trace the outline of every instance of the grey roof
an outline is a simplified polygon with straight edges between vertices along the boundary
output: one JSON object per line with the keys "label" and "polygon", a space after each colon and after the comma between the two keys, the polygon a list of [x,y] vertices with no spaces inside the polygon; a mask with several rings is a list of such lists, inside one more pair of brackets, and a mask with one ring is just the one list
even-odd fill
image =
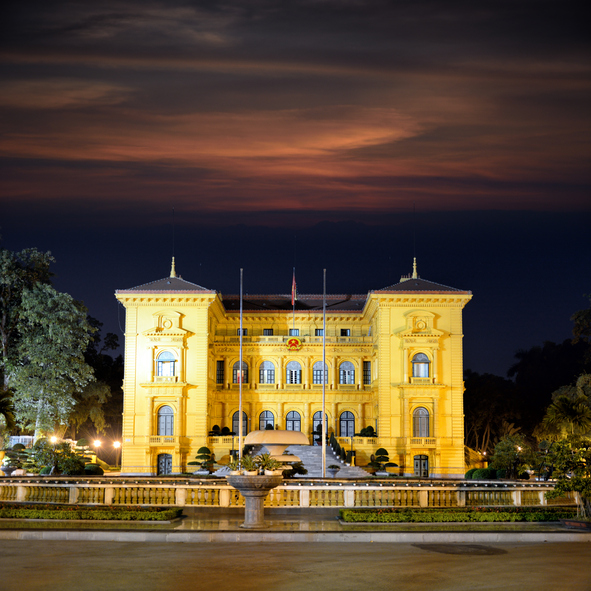
{"label": "grey roof", "polygon": [[[243,295],[243,309],[250,311],[262,311],[266,310],[275,311],[292,311],[291,294],[275,294],[273,295]],[[368,295],[355,295],[327,294],[326,299],[326,311],[362,311]],[[298,294],[295,306],[295,311],[322,311],[323,303],[323,295],[311,294]],[[226,310],[231,311],[239,310],[240,304],[239,295],[227,295],[222,297],[222,301]]]}
{"label": "grey roof", "polygon": [[215,293],[214,291],[184,280],[179,277],[167,277],[162,279],[157,280],[131,288],[123,290],[117,290],[116,293],[125,293],[129,292],[140,293],[164,292],[187,293],[203,292],[210,293]]}
{"label": "grey roof", "polygon": [[422,292],[454,292],[468,294],[471,292],[444,285],[423,279],[419,278],[411,278],[398,283],[378,290],[373,291],[377,293],[384,292],[405,292],[409,293]]}

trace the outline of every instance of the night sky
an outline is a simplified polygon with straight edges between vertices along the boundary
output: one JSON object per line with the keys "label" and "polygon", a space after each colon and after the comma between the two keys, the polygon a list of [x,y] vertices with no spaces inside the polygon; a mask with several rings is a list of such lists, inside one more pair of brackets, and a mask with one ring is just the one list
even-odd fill
{"label": "night sky", "polygon": [[465,312],[465,367],[505,375],[516,350],[570,337],[572,312],[587,306],[591,287],[590,107],[591,57],[587,18],[580,1],[375,1],[109,2],[36,2],[13,3],[0,20],[0,229],[3,247],[15,250],[32,246],[55,254],[55,286],[82,300],[108,331],[120,333],[124,314],[112,295],[116,291],[167,276],[173,253],[182,278],[224,293],[237,293],[241,266],[248,293],[289,293],[294,264],[300,293],[320,293],[325,267],[329,293],[363,293],[388,286],[410,271],[416,254],[421,277],[475,293]]}

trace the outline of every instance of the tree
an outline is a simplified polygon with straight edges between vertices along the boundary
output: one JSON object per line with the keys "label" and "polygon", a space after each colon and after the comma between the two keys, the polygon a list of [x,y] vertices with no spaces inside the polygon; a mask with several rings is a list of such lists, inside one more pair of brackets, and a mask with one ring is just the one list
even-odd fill
{"label": "tree", "polygon": [[573,345],[582,342],[587,345],[585,353],[585,360],[587,363],[591,363],[591,297],[589,297],[590,306],[586,309],[575,312],[571,318],[574,323],[573,330]]}
{"label": "tree", "polygon": [[505,437],[499,441],[495,447],[490,467],[499,470],[506,470],[507,478],[516,478],[527,468],[531,465],[536,463],[535,455],[524,436],[519,434]]}
{"label": "tree", "polygon": [[555,498],[560,497],[569,492],[578,492],[577,504],[580,517],[585,517],[591,515],[591,440],[574,436],[567,439],[554,443],[548,454],[548,461],[553,465],[553,476],[556,480],[555,489],[545,494],[549,498]]}
{"label": "tree", "polygon": [[466,438],[466,445],[477,451],[491,453],[494,442],[499,440],[503,435],[508,434],[508,425],[519,418],[519,414],[514,404],[514,385],[510,380],[491,374],[479,374],[466,369],[464,376],[465,386],[464,403]]}
{"label": "tree", "polygon": [[121,431],[121,417],[123,409],[122,401],[123,359],[119,354],[115,359],[105,352],[119,348],[118,336],[112,333],[108,333],[103,340],[101,334],[102,323],[88,315],[87,321],[93,327],[93,333],[84,354],[85,361],[93,370],[96,381],[90,382],[82,389],[74,393],[75,406],[70,418],[73,439],[79,430],[87,432],[105,433],[108,427],[112,427],[115,432],[113,436],[118,437]]}
{"label": "tree", "polygon": [[51,275],[49,266],[54,260],[50,252],[43,253],[33,249],[26,249],[19,252],[13,252],[0,247],[0,370],[5,388],[9,388],[9,377],[12,367],[17,361],[17,355],[19,338],[18,327],[21,311],[22,296],[24,291],[29,290],[40,284],[49,284]]}
{"label": "tree", "polygon": [[583,396],[572,398],[567,395],[561,394],[548,407],[540,428],[538,432],[546,438],[552,440],[564,439],[569,436],[578,435],[586,435],[591,429],[591,409],[588,404],[588,400]]}
{"label": "tree", "polygon": [[14,406],[12,398],[12,394],[9,389],[0,384],[0,414],[3,418],[6,430],[11,431],[15,426]]}
{"label": "tree", "polygon": [[518,361],[509,369],[508,376],[515,378],[515,399],[521,418],[521,426],[526,433],[531,434],[536,426],[540,423],[548,406],[552,400],[552,394],[565,384],[573,383],[588,367],[585,361],[585,356],[587,344],[581,341],[575,344],[568,339],[561,343],[545,342],[543,346],[519,351],[515,355]]}
{"label": "tree", "polygon": [[19,339],[18,346],[18,362],[14,364],[9,378],[15,392],[14,398],[17,420],[27,428],[35,428],[36,438],[43,431],[52,431],[57,424],[66,425],[75,405],[74,393],[85,387],[93,378],[92,370],[85,361],[83,353],[91,337],[92,328],[87,321],[85,308],[66,294],[59,293],[47,284],[38,284],[31,289],[23,289],[18,326]]}

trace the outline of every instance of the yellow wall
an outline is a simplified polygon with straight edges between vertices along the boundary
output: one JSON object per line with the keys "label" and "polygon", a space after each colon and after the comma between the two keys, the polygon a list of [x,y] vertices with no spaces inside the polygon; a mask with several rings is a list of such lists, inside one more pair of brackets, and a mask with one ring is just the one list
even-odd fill
{"label": "yellow wall", "polygon": [[[405,474],[413,474],[413,458],[421,453],[429,457],[429,475],[458,477],[464,474],[462,347],[462,309],[471,297],[470,292],[437,290],[436,283],[430,293],[404,292],[398,287],[369,293],[362,311],[332,311],[327,314],[326,358],[329,376],[325,394],[329,429],[339,434],[339,415],[346,410],[355,416],[355,433],[370,424],[378,431],[378,440],[354,439],[359,464],[364,465],[377,447],[384,447]],[[232,416],[238,409],[239,385],[232,383],[232,367],[239,358],[239,313],[225,310],[222,296],[209,290],[163,292],[135,289],[118,291],[116,297],[126,308],[125,364],[122,469],[127,474],[155,474],[158,454],[172,454],[173,473],[195,469],[186,466],[203,444],[213,449],[218,460],[228,455],[232,438],[208,438],[208,433],[214,425],[232,428]],[[285,343],[295,320],[291,311],[248,310],[243,313],[243,325],[249,333],[243,339],[243,358],[249,368],[248,383],[243,384],[243,408],[249,419],[249,430],[258,429],[258,417],[263,410],[272,411],[277,428],[285,429],[287,412],[296,411],[301,415],[301,430],[312,440],[312,415],[321,408],[322,385],[313,383],[312,365],[322,359],[322,337],[315,336],[315,329],[322,328],[322,311],[296,311],[295,322],[303,347],[298,351],[290,351]],[[157,436],[157,413],[162,404],[174,410],[174,434],[170,437]],[[412,412],[419,406],[429,411],[429,437],[413,437]],[[157,377],[156,358],[163,351],[170,351],[177,359],[175,377]],[[431,370],[429,378],[412,378],[411,358],[418,352],[428,355]],[[339,385],[339,364],[348,360],[355,366],[355,384]],[[261,361],[272,361],[275,367],[275,384],[259,384],[259,368]],[[286,364],[295,359],[302,367],[302,384],[286,384]],[[363,361],[371,361],[372,383],[363,384]],[[216,383],[217,360],[224,361],[224,384]],[[350,337],[341,337],[341,328],[350,328]],[[273,328],[273,336],[263,336],[263,330]]]}

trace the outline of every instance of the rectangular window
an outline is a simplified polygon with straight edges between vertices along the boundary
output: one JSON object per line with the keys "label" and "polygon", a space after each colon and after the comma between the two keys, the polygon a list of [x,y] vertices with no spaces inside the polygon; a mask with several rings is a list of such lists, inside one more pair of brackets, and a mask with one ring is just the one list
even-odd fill
{"label": "rectangular window", "polygon": [[341,329],[340,333],[342,337],[349,337],[350,335],[350,329]]}
{"label": "rectangular window", "polygon": [[363,361],[363,381],[364,385],[368,385],[371,384],[371,362],[369,361]]}
{"label": "rectangular window", "polygon": [[[247,334],[247,330],[249,329],[243,328],[242,331],[242,336],[246,336]],[[240,329],[237,329],[237,335],[240,336]]]}
{"label": "rectangular window", "polygon": [[315,329],[315,336],[323,336],[323,329]]}
{"label": "rectangular window", "polygon": [[355,383],[354,370],[342,369],[340,369],[340,384],[350,385]]}
{"label": "rectangular window", "polygon": [[261,368],[259,371],[259,382],[262,384],[275,384],[275,369],[265,369]]}
{"label": "rectangular window", "polygon": [[216,383],[219,384],[223,384],[224,382],[224,361],[222,360],[218,360],[217,362],[216,379]]}
{"label": "rectangular window", "polygon": [[287,372],[287,383],[290,384],[301,384],[301,370],[296,370],[288,369]]}
{"label": "rectangular window", "polygon": [[273,336],[273,329],[271,328],[265,328],[267,329],[263,329],[263,335],[266,336]]}
{"label": "rectangular window", "polygon": [[299,336],[299,329],[289,329],[289,336]]}
{"label": "rectangular window", "polygon": [[321,369],[313,369],[313,383],[316,384],[322,384],[322,380],[323,374],[324,372],[325,373],[324,377],[324,384],[329,383],[327,382],[328,374],[328,370],[326,373]]}

